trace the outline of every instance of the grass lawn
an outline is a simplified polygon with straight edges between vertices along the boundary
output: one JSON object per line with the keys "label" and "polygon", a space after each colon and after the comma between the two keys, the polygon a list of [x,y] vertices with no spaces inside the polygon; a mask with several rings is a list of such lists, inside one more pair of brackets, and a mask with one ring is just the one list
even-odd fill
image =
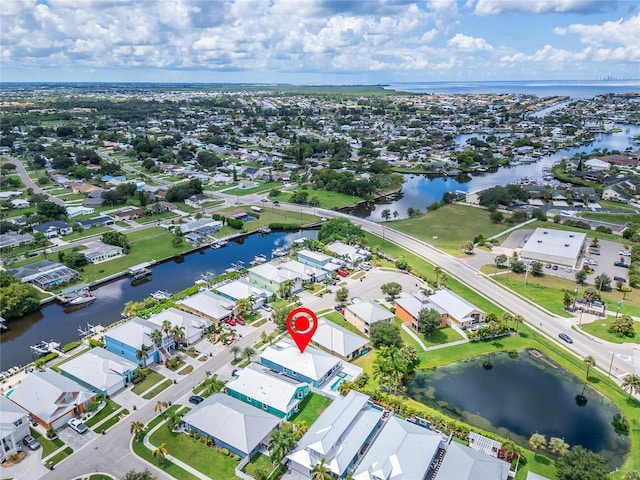
{"label": "grass lawn", "polygon": [[490,221],[490,213],[486,210],[459,204],[452,204],[440,208],[436,210],[414,218],[385,222],[390,228],[412,235],[437,247],[449,253],[457,255],[462,253],[462,245],[480,234],[487,238],[503,231],[509,227],[504,225],[494,224]]}
{"label": "grass lawn", "polygon": [[167,379],[157,386],[152,390],[143,396],[143,398],[148,400],[153,398],[154,397],[159,394],[170,386],[171,386],[173,382],[171,380]]}
{"label": "grass lawn", "polygon": [[69,235],[62,237],[63,241],[70,242],[84,238],[89,237],[100,235],[104,233],[114,231],[109,227],[95,227],[73,233]]}
{"label": "grass lawn", "polygon": [[55,440],[51,440],[37,431],[31,428],[30,433],[41,445],[43,450],[42,457],[43,459],[61,447],[65,445],[61,439],[57,438]]}
{"label": "grass lawn", "polygon": [[249,463],[245,466],[244,471],[245,472],[254,478],[257,478],[256,472],[261,470],[267,472],[271,472],[274,468],[273,463],[270,457],[265,455],[261,453],[259,453],[253,457]]}
{"label": "grass lawn", "polygon": [[186,463],[200,472],[211,478],[219,478],[230,479],[235,478],[235,468],[239,462],[225,455],[215,448],[207,446],[185,434],[171,432],[167,425],[163,425],[150,436],[150,442],[155,446],[165,443],[169,454]]}
{"label": "grass lawn", "polygon": [[121,420],[121,415],[129,415],[129,410],[125,409],[117,415],[111,418],[107,421],[100,425],[99,429],[96,430],[96,432],[104,430],[107,431]]}
{"label": "grass lawn", "polygon": [[[350,195],[337,192],[333,192],[321,189],[313,190],[315,189],[302,189],[298,188],[299,191],[304,191],[308,192],[309,196],[308,198],[318,197],[320,203],[320,207],[327,209],[332,209],[334,210],[353,205],[362,201],[360,197]],[[290,201],[291,194],[285,193],[278,197],[274,197],[273,200]]]}
{"label": "grass lawn", "polygon": [[362,332],[360,332],[357,328],[347,321],[346,322],[344,318],[341,314],[334,310],[331,310],[330,312],[322,315],[321,318],[327,319],[340,326],[358,335],[362,336]]}
{"label": "grass lawn", "polygon": [[[223,213],[238,210],[243,210],[253,215],[259,215],[260,218],[244,224],[244,228],[249,231],[255,231],[272,223],[287,223],[299,225],[302,220],[302,224],[309,224],[318,222],[320,217],[303,213],[281,209],[261,206],[262,212],[253,212],[249,206],[236,206],[223,209],[218,213]],[[230,227],[224,227],[219,236],[224,236],[224,230]],[[229,229],[229,232],[237,232],[237,230]]]}
{"label": "grass lawn", "polygon": [[602,208],[616,210],[628,210],[634,212],[636,211],[636,208],[626,203],[619,202],[607,200],[599,200],[598,202]]}
{"label": "grass lawn", "polygon": [[139,395],[160,382],[166,378],[161,375],[153,370],[149,370],[146,374],[146,378],[141,382],[135,385],[132,389],[133,393],[134,393]]}
{"label": "grass lawn", "polygon": [[120,406],[111,399],[107,400],[107,404],[100,412],[93,416],[84,423],[90,428],[106,418],[113,413],[121,408]]}
{"label": "grass lawn", "polygon": [[237,195],[242,196],[257,193],[267,192],[274,188],[279,188],[283,186],[283,182],[265,182],[255,187],[243,189],[244,188],[233,188],[224,192],[225,193],[231,195]]}
{"label": "grass lawn", "polygon": [[631,213],[627,214],[615,213],[607,214],[609,213],[591,212],[584,211],[579,214],[582,218],[599,221],[623,225],[627,223],[640,223],[640,214]]}
{"label": "grass lawn", "polygon": [[[456,331],[449,326],[435,330],[430,336],[424,336],[423,334],[417,333],[425,346],[429,347],[463,340],[463,337]],[[402,328],[402,334],[404,340],[404,335],[409,336]],[[396,317],[395,321],[401,324],[401,320]],[[409,343],[406,339],[404,343]]]}
{"label": "grass lawn", "polygon": [[158,214],[141,217],[135,220],[138,224],[147,224],[166,219],[171,218],[177,217],[177,215],[170,211],[165,211],[167,212],[162,212]]}
{"label": "grass lawn", "polygon": [[299,410],[291,419],[292,422],[304,422],[309,428],[325,409],[331,404],[332,400],[316,393],[310,392],[305,399],[301,402]]}
{"label": "grass lawn", "polygon": [[56,465],[67,457],[71,455],[73,453],[73,449],[71,447],[67,447],[61,451],[54,456],[47,460],[47,465],[51,464],[52,462],[55,466]]}
{"label": "grass lawn", "polygon": [[636,335],[633,337],[621,337],[608,331],[615,317],[614,316],[610,316],[603,319],[599,318],[590,323],[582,323],[581,327],[585,332],[609,342],[621,344],[624,343],[633,343],[640,344],[640,323],[636,322],[634,329],[636,330]]}
{"label": "grass lawn", "polygon": [[188,213],[191,213],[197,210],[196,208],[184,204],[184,202],[176,202],[175,204],[178,210]]}

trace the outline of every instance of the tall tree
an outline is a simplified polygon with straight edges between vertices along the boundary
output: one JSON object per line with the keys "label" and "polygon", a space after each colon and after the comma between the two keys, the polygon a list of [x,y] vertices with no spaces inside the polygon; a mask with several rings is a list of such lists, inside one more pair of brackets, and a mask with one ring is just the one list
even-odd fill
{"label": "tall tree", "polygon": [[432,308],[431,309],[423,308],[418,313],[418,330],[426,336],[430,336],[436,329],[436,328],[442,324],[442,314],[436,310]]}
{"label": "tall tree", "polygon": [[442,269],[440,266],[436,265],[433,270],[436,275],[436,288],[439,288],[440,286],[439,278],[441,273],[442,273]]}
{"label": "tall tree", "polygon": [[140,348],[135,353],[135,355],[138,361],[142,361],[143,363],[143,367],[146,367],[146,360],[149,354],[151,347],[144,344],[142,344]]}
{"label": "tall tree", "polygon": [[207,397],[213,394],[221,391],[224,387],[224,382],[218,379],[216,374],[211,375],[211,372],[205,372],[206,377],[202,384],[203,388],[202,392],[201,392],[203,396]]}
{"label": "tall tree", "polygon": [[136,421],[132,421],[130,427],[130,433],[134,435],[134,440],[135,442],[139,442],[140,438],[139,439],[139,434],[144,430],[145,426],[142,422]]}
{"label": "tall tree", "polygon": [[158,461],[160,463],[165,460],[169,452],[165,443],[160,444],[155,450],[153,450],[152,454]]}
{"label": "tall tree", "polygon": [[380,286],[380,290],[386,295],[393,299],[401,293],[402,289],[402,285],[396,282],[388,282]]}
{"label": "tall tree", "polygon": [[271,434],[271,438],[269,442],[269,449],[271,453],[271,457],[275,464],[279,463],[296,444],[296,436],[292,426],[289,422],[284,422],[280,427],[275,429]]}
{"label": "tall tree", "polygon": [[237,359],[238,353],[239,355],[242,351],[242,349],[241,347],[237,345],[233,345],[230,349],[230,350],[234,357],[234,361],[238,360]]}
{"label": "tall tree", "polygon": [[154,412],[161,412],[168,407],[168,403],[164,401],[157,401],[157,402],[154,408]]}
{"label": "tall tree", "polygon": [[536,457],[539,450],[545,450],[547,446],[547,441],[545,436],[536,432],[530,438],[528,443],[530,447],[534,450]]}
{"label": "tall tree", "polygon": [[584,358],[583,361],[587,368],[586,372],[586,376],[587,382],[589,379],[589,372],[590,368],[596,365],[596,361],[593,357],[589,355]]}
{"label": "tall tree", "polygon": [[330,476],[330,470],[328,466],[324,457],[322,457],[320,462],[316,465],[311,473],[311,480],[327,480]]}
{"label": "tall tree", "polygon": [[250,346],[248,346],[243,349],[243,355],[248,359],[246,360],[251,361],[251,358],[256,354],[256,350]]}
{"label": "tall tree", "polygon": [[605,480],[609,478],[609,474],[603,457],[586,449],[579,445],[575,445],[569,452],[558,459],[556,467],[557,476],[558,480]]}
{"label": "tall tree", "polygon": [[625,376],[623,380],[621,385],[624,390],[629,392],[629,400],[632,394],[640,394],[640,376],[636,374],[630,374]]}
{"label": "tall tree", "polygon": [[555,455],[557,460],[559,456],[565,455],[570,450],[570,445],[565,442],[564,438],[556,437],[551,437],[549,441],[548,447],[550,452]]}

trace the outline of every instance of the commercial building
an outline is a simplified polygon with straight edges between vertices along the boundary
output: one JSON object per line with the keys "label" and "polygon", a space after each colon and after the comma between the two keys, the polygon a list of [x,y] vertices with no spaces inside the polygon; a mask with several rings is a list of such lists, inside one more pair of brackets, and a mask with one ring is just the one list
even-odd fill
{"label": "commercial building", "polygon": [[587,234],[583,233],[553,229],[537,228],[531,235],[520,251],[520,255],[524,260],[561,265],[573,268],[577,267],[580,258],[584,253]]}

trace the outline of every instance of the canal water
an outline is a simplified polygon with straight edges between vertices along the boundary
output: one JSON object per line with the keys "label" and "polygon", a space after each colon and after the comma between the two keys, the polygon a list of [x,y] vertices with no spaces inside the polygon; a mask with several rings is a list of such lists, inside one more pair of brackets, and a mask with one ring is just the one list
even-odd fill
{"label": "canal water", "polygon": [[4,371],[12,366],[25,365],[33,360],[29,347],[43,341],[56,341],[63,345],[79,338],[78,327],[86,328],[87,323],[106,326],[121,319],[120,315],[126,302],[142,300],[157,290],[164,290],[175,293],[191,286],[206,273],[221,274],[234,263],[241,261],[247,266],[256,256],[261,254],[271,259],[271,251],[277,247],[288,246],[300,236],[317,238],[317,231],[307,230],[293,233],[276,232],[265,235],[255,234],[230,241],[226,247],[218,249],[206,248],[168,261],[153,267],[153,274],[145,280],[132,282],[131,278],[124,278],[101,286],[93,292],[97,298],[92,304],[83,308],[69,309],[57,303],[52,303],[20,319],[9,321],[9,329],[0,334],[0,363]]}
{"label": "canal water", "polygon": [[[412,207],[424,211],[430,204],[441,200],[443,193],[451,191],[473,192],[499,185],[505,185],[521,178],[527,177],[542,181],[544,167],[549,167],[564,157],[570,158],[577,153],[590,152],[597,148],[622,151],[633,145],[631,138],[640,135],[640,125],[633,125],[619,124],[622,131],[609,134],[596,134],[593,142],[587,145],[559,150],[553,154],[542,158],[536,163],[502,167],[488,172],[481,172],[470,174],[462,174],[457,177],[433,178],[424,175],[410,174],[405,174],[402,192],[389,199],[383,199],[375,203],[358,205],[352,213],[360,217],[375,221],[382,221],[381,211],[388,209],[392,212],[398,211],[398,218],[407,218],[407,208]],[[472,137],[483,139],[488,135],[467,134],[456,137],[456,145],[463,145]]]}
{"label": "canal water", "polygon": [[[576,377],[544,357],[535,358],[525,351],[521,351],[517,358],[510,358],[507,353],[501,353],[477,357],[433,370],[418,372],[406,390],[409,397],[468,423],[500,434],[528,448],[528,440],[532,434],[538,432],[548,437],[562,437],[571,445],[581,445],[604,456],[609,467],[613,469],[621,465],[629,448],[628,436],[617,435],[612,426],[613,417],[619,410],[593,388],[585,386],[584,379]],[[580,400],[577,395],[584,395],[585,402]],[[490,366],[483,363],[489,361]]]}

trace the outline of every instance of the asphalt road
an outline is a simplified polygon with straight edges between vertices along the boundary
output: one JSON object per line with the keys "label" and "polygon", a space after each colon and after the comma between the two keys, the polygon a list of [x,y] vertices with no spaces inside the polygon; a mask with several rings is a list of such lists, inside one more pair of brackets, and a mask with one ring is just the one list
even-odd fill
{"label": "asphalt road", "polygon": [[21,180],[26,188],[32,188],[34,192],[48,197],[50,201],[59,205],[65,206],[65,202],[57,197],[50,195],[44,190],[34,183],[26,171],[22,163],[19,159],[12,157],[6,156],[12,164],[16,165],[18,174]]}

